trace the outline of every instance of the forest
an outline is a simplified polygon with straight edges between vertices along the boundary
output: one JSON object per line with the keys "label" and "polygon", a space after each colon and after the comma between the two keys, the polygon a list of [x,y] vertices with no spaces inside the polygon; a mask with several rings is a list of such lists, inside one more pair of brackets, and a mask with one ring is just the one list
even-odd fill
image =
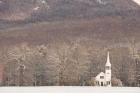
{"label": "forest", "polygon": [[[110,56],[112,67],[112,85],[115,86],[136,86],[136,79],[137,73],[136,64],[136,60],[137,58],[139,62],[139,54],[138,50],[136,53],[134,46],[129,47],[115,46],[110,47],[102,46],[100,47],[95,45],[95,44],[95,42],[85,39],[73,41],[65,42],[55,42],[47,44],[33,45],[29,43],[25,42],[7,46],[1,46],[0,51],[1,73],[1,77],[2,77],[1,81],[1,85],[4,86],[59,86],[94,86],[94,79],[97,74],[101,71],[104,71],[105,67],[104,68],[106,61],[106,55],[107,51],[110,51]],[[96,41],[96,43],[99,42],[101,41]]]}

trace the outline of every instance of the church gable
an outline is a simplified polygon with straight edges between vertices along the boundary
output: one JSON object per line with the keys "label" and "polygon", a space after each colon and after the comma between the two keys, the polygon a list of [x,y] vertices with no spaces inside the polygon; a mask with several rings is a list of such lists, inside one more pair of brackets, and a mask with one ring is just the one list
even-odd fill
{"label": "church gable", "polygon": [[98,74],[95,79],[97,80],[102,79],[106,78],[105,77],[105,73],[102,72]]}

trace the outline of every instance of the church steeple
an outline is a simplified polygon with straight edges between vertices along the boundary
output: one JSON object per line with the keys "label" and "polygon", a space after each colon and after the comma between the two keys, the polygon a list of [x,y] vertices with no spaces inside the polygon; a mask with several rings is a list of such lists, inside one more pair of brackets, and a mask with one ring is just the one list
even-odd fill
{"label": "church steeple", "polygon": [[108,50],[107,57],[106,67],[107,66],[111,66],[110,59],[110,55]]}
{"label": "church steeple", "polygon": [[108,50],[107,57],[107,61],[105,66],[105,70],[106,82],[106,86],[111,86],[111,69],[110,56],[109,52]]}

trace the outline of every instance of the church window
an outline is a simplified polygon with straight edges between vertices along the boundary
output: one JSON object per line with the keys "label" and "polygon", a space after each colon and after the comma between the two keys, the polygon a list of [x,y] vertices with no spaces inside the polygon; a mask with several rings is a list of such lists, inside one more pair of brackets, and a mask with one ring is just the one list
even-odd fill
{"label": "church window", "polygon": [[100,76],[100,79],[104,79],[104,76]]}
{"label": "church window", "polygon": [[97,81],[96,84],[99,85],[99,81]]}

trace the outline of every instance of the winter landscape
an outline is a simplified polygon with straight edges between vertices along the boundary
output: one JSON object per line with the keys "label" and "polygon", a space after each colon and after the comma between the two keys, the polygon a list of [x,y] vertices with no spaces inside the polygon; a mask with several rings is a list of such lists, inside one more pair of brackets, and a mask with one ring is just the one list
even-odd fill
{"label": "winter landscape", "polygon": [[123,87],[140,87],[140,17],[140,0],[0,0],[0,86],[84,86]]}

